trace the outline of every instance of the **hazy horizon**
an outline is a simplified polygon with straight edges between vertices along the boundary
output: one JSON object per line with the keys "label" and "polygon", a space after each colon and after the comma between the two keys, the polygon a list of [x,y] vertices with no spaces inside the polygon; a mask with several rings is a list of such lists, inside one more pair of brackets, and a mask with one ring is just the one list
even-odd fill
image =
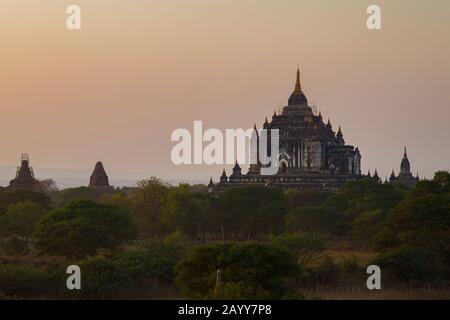
{"label": "hazy horizon", "polygon": [[[171,131],[178,128],[192,129],[194,120],[203,120],[205,128],[252,128],[254,123],[260,128],[266,116],[270,118],[274,110],[285,105],[294,85],[296,66],[300,65],[303,89],[309,100],[321,110],[325,121],[330,118],[334,129],[341,125],[346,142],[361,149],[363,173],[377,169],[383,180],[394,169],[398,174],[404,146],[407,146],[412,172],[430,178],[436,170],[449,170],[450,156],[450,57],[450,2],[445,0],[425,1],[375,1],[382,9],[382,30],[370,31],[366,28],[366,8],[374,1],[352,0],[344,3],[321,0],[305,2],[289,0],[264,2],[251,0],[237,2],[197,0],[145,1],[75,1],[82,9],[82,31],[68,31],[65,26],[67,1],[43,1],[3,0],[0,15],[0,35],[2,39],[2,56],[0,60],[0,102],[1,120],[0,165],[17,167],[21,153],[28,153],[37,178],[43,179],[38,168],[90,172],[97,161],[102,161],[110,178],[136,175],[142,179],[155,175],[164,179],[208,181],[211,175],[217,182],[223,166],[176,166],[171,163],[170,152],[174,144],[170,140]],[[0,176],[0,181],[8,181],[14,177],[15,171]]]}

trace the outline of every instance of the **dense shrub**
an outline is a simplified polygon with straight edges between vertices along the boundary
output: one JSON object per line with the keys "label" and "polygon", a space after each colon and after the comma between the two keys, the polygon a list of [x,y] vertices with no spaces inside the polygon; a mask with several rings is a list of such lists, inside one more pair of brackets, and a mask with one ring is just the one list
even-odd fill
{"label": "dense shrub", "polygon": [[31,265],[5,264],[0,264],[0,287],[3,293],[9,297],[24,298],[35,298],[44,297],[48,298],[57,296],[57,292],[61,292],[65,285],[63,281],[63,274],[62,269],[55,269],[44,267],[39,267]]}
{"label": "dense shrub", "polygon": [[29,201],[34,203],[42,207],[42,208],[49,209],[51,204],[51,200],[46,194],[42,193],[25,190],[5,190],[0,192],[0,216],[5,213],[9,205],[21,202]]}
{"label": "dense shrub", "polygon": [[6,237],[15,234],[24,238],[29,239],[32,235],[35,230],[35,225],[46,212],[46,209],[37,204],[27,200],[27,201],[17,203],[9,205],[7,209],[6,213],[0,216],[0,236]]}
{"label": "dense shrub", "polygon": [[434,281],[443,282],[447,279],[445,275],[446,273],[448,278],[448,271],[442,260],[431,250],[423,248],[403,247],[397,247],[378,256],[372,263],[379,266],[388,281],[384,281],[384,283],[391,281],[392,284],[396,284],[400,282],[406,284],[416,282],[432,282]]}
{"label": "dense shrub", "polygon": [[286,249],[292,253],[298,260],[299,264],[304,265],[309,263],[319,257],[326,248],[327,240],[322,236],[317,234],[311,233],[285,233],[278,236],[272,236],[271,239],[272,242]]}
{"label": "dense shrub", "polygon": [[43,216],[41,220],[37,224],[35,236],[36,240],[36,248],[43,252],[62,256],[80,258],[90,255],[94,255],[100,248],[112,249],[135,237],[134,228],[129,217],[121,208],[111,205],[100,204],[89,200],[75,200],[61,208],[55,209]]}
{"label": "dense shrub", "polygon": [[221,245],[209,245],[196,247],[177,267],[177,275],[176,282],[186,297],[198,299],[212,298],[247,299],[262,298],[273,299],[290,298],[295,296],[288,285],[288,280],[297,275],[298,269],[294,256],[284,249],[276,245],[248,242],[244,243]]}
{"label": "dense shrub", "polygon": [[170,245],[156,242],[142,244],[139,248],[124,252],[114,256],[106,257],[99,256],[81,261],[79,265],[82,271],[82,290],[67,293],[68,297],[74,297],[86,299],[100,299],[123,298],[141,297],[154,298],[161,282],[168,282],[173,281],[175,265],[180,259],[184,251],[182,247],[178,245]]}
{"label": "dense shrub", "polygon": [[28,246],[27,242],[17,235],[12,235],[3,240],[0,240],[0,246],[3,251],[8,255],[20,255],[25,254],[28,250]]}
{"label": "dense shrub", "polygon": [[287,230],[292,231],[319,233],[334,236],[339,236],[345,234],[348,228],[345,223],[344,216],[342,212],[334,210],[332,207],[306,207],[304,208],[300,207],[290,211],[286,218],[285,226]]}

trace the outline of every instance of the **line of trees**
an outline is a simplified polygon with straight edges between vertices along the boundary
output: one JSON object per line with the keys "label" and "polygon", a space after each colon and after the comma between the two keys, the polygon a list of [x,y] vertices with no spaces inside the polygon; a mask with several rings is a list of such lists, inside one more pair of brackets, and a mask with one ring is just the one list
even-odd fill
{"label": "line of trees", "polygon": [[[349,182],[337,193],[288,190],[252,186],[229,189],[220,194],[208,193],[204,185],[188,185],[170,186],[155,177],[139,182],[136,188],[129,188],[106,194],[87,188],[68,189],[47,194],[24,191],[0,190],[0,256],[50,257],[50,266],[16,265],[0,261],[0,288],[8,288],[9,294],[22,290],[19,279],[23,280],[23,294],[36,294],[36,289],[26,283],[26,279],[36,279],[36,286],[49,281],[61,281],[58,277],[65,274],[61,268],[69,262],[83,265],[91,280],[102,272],[105,281],[84,291],[84,297],[110,297],[123,296],[125,287],[129,295],[137,287],[145,291],[141,283],[166,282],[175,283],[184,296],[196,298],[290,298],[301,298],[293,287],[323,284],[331,285],[346,281],[364,281],[365,269],[352,260],[337,263],[327,253],[337,242],[355,250],[371,250],[379,253],[370,263],[380,265],[385,281],[408,283],[450,282],[450,173],[445,171],[436,172],[434,179],[421,181],[411,190],[387,184],[379,184],[370,179]],[[108,281],[119,275],[120,281],[111,287]],[[218,283],[217,272],[220,268],[224,283]],[[276,279],[277,285],[269,280]]]}

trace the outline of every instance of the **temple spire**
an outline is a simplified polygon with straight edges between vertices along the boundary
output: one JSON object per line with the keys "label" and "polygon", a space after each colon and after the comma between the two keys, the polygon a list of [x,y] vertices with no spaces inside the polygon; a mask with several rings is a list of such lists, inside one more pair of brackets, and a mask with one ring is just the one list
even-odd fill
{"label": "temple spire", "polygon": [[295,87],[295,91],[293,92],[300,92],[302,91],[301,87],[300,78],[300,74],[299,67],[298,65],[297,71],[296,82]]}
{"label": "temple spire", "polygon": [[344,141],[343,134],[341,128],[341,126],[339,126],[339,128],[338,132],[336,136],[338,144],[343,145],[345,144],[345,139]]}
{"label": "temple spire", "polygon": [[400,171],[404,173],[410,173],[410,163],[407,155],[406,146],[404,148],[404,154],[403,158],[401,162]]}

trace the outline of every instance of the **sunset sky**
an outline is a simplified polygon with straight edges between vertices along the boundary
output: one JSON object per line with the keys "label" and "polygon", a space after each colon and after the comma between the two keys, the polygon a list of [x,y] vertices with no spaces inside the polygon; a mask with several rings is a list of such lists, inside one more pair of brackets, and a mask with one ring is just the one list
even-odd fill
{"label": "sunset sky", "polygon": [[[279,1],[241,0],[3,0],[0,4],[0,165],[16,166],[22,152],[29,153],[38,179],[40,167],[89,172],[100,159],[110,176],[144,177],[155,175],[167,179],[218,179],[223,166],[174,166],[170,159],[172,131],[177,128],[193,129],[193,120],[203,120],[205,128],[252,128],[254,123],[261,127],[265,117],[273,115],[273,110],[286,105],[294,86],[296,67],[300,66],[303,88],[310,102],[317,105],[325,119],[330,118],[335,129],[341,124],[346,142],[361,149],[363,171],[378,169],[383,179],[394,169],[398,172],[405,144],[413,171],[430,178],[439,169],[450,169],[450,1],[446,0],[377,0],[315,1],[283,0]],[[66,27],[66,6],[77,3],[82,9],[82,30],[70,32]],[[366,7],[377,3],[382,9],[382,30],[369,31],[366,26]]]}

